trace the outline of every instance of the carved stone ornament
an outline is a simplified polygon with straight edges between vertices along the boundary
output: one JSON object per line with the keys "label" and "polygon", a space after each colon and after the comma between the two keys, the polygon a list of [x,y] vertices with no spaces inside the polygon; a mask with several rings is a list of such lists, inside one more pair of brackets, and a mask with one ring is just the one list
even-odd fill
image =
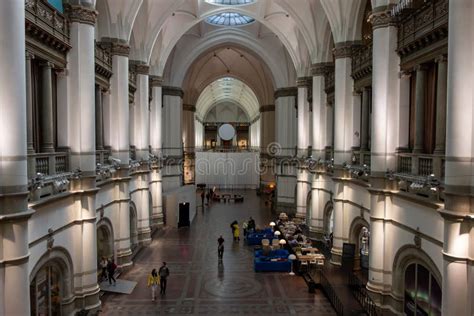
{"label": "carved stone ornament", "polygon": [[54,244],[54,240],[53,236],[54,232],[52,228],[49,228],[48,231],[47,245],[47,249],[50,250],[52,249]]}
{"label": "carved stone ornament", "polygon": [[323,62],[319,63],[316,63],[311,66],[311,72],[312,76],[323,76],[328,72],[329,72],[333,64],[328,62]]}
{"label": "carved stone ornament", "polygon": [[418,226],[417,228],[417,232],[415,234],[414,239],[414,243],[417,248],[421,248],[421,241],[422,243],[421,234]]}
{"label": "carved stone ornament", "polygon": [[135,73],[137,74],[144,75],[148,75],[149,73],[149,65],[143,64],[136,64],[135,67]]}
{"label": "carved stone ornament", "polygon": [[161,87],[163,83],[163,81],[162,77],[153,75],[150,75],[149,78],[149,83],[151,87]]}
{"label": "carved stone ornament", "polygon": [[381,28],[391,26],[396,26],[397,22],[396,18],[392,16],[390,11],[385,10],[383,11],[374,12],[370,15],[369,20],[372,24],[373,29]]}
{"label": "carved stone ornament", "polygon": [[177,96],[181,98],[185,97],[184,96],[184,92],[181,88],[177,87],[165,86],[162,90],[162,95]]}
{"label": "carved stone ornament", "polygon": [[312,77],[299,77],[298,79],[297,77],[296,83],[297,87],[301,87],[310,88],[312,87]]}
{"label": "carved stone ornament", "polygon": [[65,9],[66,9],[67,16],[68,15],[71,22],[75,22],[84,24],[88,24],[93,26],[96,24],[98,12],[92,8],[84,7],[86,6],[76,5],[72,5],[68,4]]}
{"label": "carved stone ornament", "polygon": [[353,48],[352,47],[352,43],[346,42],[348,43],[338,43],[334,49],[333,50],[334,57],[335,59],[344,58],[350,58],[352,55]]}
{"label": "carved stone ornament", "polygon": [[104,213],[105,209],[103,204],[102,204],[99,210],[100,214],[100,218],[101,220],[104,216]]}

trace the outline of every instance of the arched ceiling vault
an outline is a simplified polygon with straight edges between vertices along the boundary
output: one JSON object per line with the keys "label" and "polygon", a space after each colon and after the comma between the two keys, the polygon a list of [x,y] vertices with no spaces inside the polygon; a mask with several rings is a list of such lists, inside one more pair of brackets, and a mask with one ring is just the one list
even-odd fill
{"label": "arched ceiling vault", "polygon": [[242,108],[249,118],[251,120],[255,118],[259,115],[259,103],[257,97],[252,89],[245,83],[237,79],[230,77],[224,77],[211,83],[204,88],[196,103],[196,114],[200,119],[204,119],[209,111],[216,105],[225,101],[237,104]]}
{"label": "arched ceiling vault", "polygon": [[[308,76],[311,63],[330,60],[331,56],[328,38],[329,26],[335,43],[360,39],[360,19],[367,0],[258,0],[252,4],[232,7],[210,4],[203,0],[97,0],[96,7],[99,13],[95,36],[99,40],[105,37],[122,39],[131,45],[131,59],[138,59],[150,64],[153,75],[163,75],[168,60],[177,44],[184,34],[197,25],[204,25],[203,20],[209,16],[228,11],[232,11],[252,17],[258,22],[253,24],[261,25],[277,36],[287,51],[297,76]],[[371,0],[377,2],[392,2],[392,0]],[[236,31],[247,31],[250,25]]]}

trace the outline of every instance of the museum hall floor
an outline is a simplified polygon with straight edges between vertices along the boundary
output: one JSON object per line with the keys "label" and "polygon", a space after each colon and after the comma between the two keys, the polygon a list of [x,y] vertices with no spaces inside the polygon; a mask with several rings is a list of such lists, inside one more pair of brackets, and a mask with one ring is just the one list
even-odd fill
{"label": "museum hall floor", "polygon": [[[234,220],[238,220],[240,224],[252,215],[258,226],[266,225],[272,218],[269,207],[252,191],[242,191],[246,201],[240,204],[214,202],[210,207],[206,207],[204,211],[199,206],[197,215],[190,228],[171,229],[166,228],[155,234],[152,244],[141,251],[134,260],[134,266],[119,278],[139,282],[131,295],[106,294],[102,298],[102,315],[293,315],[316,315],[321,316],[336,315],[329,302],[319,290],[314,294],[309,294],[304,280],[298,276],[290,276],[286,273],[254,273],[253,268],[253,248],[244,244],[243,239],[238,243],[232,242],[230,223]],[[163,261],[167,261],[170,271],[166,296],[160,297],[154,303],[151,299],[151,291],[146,285],[147,277],[153,268],[159,269]],[[225,248],[223,264],[219,266],[217,256],[217,238],[222,234],[225,240]]]}

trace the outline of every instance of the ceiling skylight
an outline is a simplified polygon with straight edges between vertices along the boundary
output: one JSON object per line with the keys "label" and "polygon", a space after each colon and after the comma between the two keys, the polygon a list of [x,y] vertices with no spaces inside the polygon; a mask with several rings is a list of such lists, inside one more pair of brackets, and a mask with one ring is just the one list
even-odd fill
{"label": "ceiling skylight", "polygon": [[212,4],[221,5],[243,5],[253,3],[256,1],[254,0],[207,0],[205,1]]}
{"label": "ceiling skylight", "polygon": [[224,12],[222,13],[210,16],[206,18],[206,22],[207,22],[214,25],[223,26],[240,26],[249,24],[254,22],[255,20],[252,18],[248,16],[233,12]]}

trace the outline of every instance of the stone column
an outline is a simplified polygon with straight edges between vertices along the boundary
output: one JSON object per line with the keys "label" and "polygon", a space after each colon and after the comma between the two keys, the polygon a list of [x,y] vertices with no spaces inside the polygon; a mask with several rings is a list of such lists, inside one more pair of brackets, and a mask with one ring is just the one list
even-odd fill
{"label": "stone column", "polygon": [[316,159],[320,158],[324,159],[325,148],[327,144],[326,141],[327,124],[326,101],[327,96],[324,90],[325,86],[325,79],[324,74],[328,71],[329,63],[312,64],[312,71],[313,79],[312,77],[313,89],[312,100],[313,104],[312,119],[313,122],[312,127],[313,127],[312,132],[313,133],[312,140],[312,149],[313,151],[312,156]]}
{"label": "stone column", "polygon": [[101,89],[99,85],[96,85],[95,90],[95,105],[96,137],[96,149],[99,150],[103,150],[103,112],[102,93]]}
{"label": "stone column", "polygon": [[260,107],[260,133],[261,137],[260,146],[260,155],[262,159],[260,161],[262,165],[263,169],[260,175],[260,185],[263,186],[275,183],[275,176],[273,172],[273,159],[267,159],[271,154],[270,149],[275,142],[275,105],[271,104],[269,105],[264,105]]}
{"label": "stone column", "polygon": [[399,111],[398,140],[397,147],[397,151],[407,152],[409,147],[409,127],[410,105],[410,100],[411,72],[406,72],[404,71],[399,73],[400,86],[399,97],[399,102],[400,106]]}
{"label": "stone column", "polygon": [[413,153],[422,153],[424,150],[424,109],[426,101],[426,95],[425,91],[426,85],[426,66],[422,65],[416,66],[416,87],[415,96],[416,100],[415,105],[415,141],[413,151]]}
{"label": "stone column", "polygon": [[[151,87],[152,99],[150,111],[150,138],[152,153],[158,159],[162,159],[162,81],[161,77],[154,76],[150,76],[150,80],[149,84]],[[163,211],[162,207],[163,203],[162,198],[162,178],[161,169],[158,163],[151,165],[152,172],[150,178],[150,189],[152,196],[152,214],[151,223],[152,227],[159,227],[163,225]]]}
{"label": "stone column", "polygon": [[391,285],[392,275],[384,273],[391,263],[385,262],[392,256],[391,241],[387,236],[386,223],[387,218],[392,218],[390,211],[392,207],[391,189],[393,189],[393,183],[385,179],[385,171],[390,170],[395,170],[396,164],[395,152],[398,145],[399,115],[400,106],[399,101],[399,58],[396,52],[397,42],[397,30],[396,25],[390,14],[389,7],[375,7],[370,18],[373,25],[373,54],[372,117],[371,150],[370,207],[371,212],[370,223],[371,238],[370,249],[369,280],[367,286],[374,301],[384,309],[391,297],[383,298],[389,294],[386,289]]}
{"label": "stone column", "polygon": [[445,209],[441,213],[444,218],[444,231],[443,254],[444,263],[442,285],[442,315],[474,315],[474,276],[473,269],[474,247],[473,210],[474,175],[472,171],[474,167],[473,129],[474,105],[474,67],[473,63],[474,21],[473,17],[474,9],[474,3],[470,0],[449,1],[448,72],[446,146],[445,187]]}
{"label": "stone column", "polygon": [[295,154],[297,123],[295,104],[296,104],[297,87],[278,88],[274,93],[275,105],[275,130],[276,142],[268,148],[270,155],[275,156],[277,162],[276,173],[276,204],[277,212],[286,212],[295,208],[295,198],[296,173],[295,168],[288,163],[288,159]]}
{"label": "stone column", "polygon": [[368,151],[369,129],[370,119],[369,121],[370,114],[369,110],[370,102],[371,92],[370,88],[366,87],[363,88],[362,95],[361,117],[360,146],[360,150],[363,151]]}
{"label": "stone column", "polygon": [[53,135],[54,133],[53,116],[52,73],[54,66],[51,62],[46,62],[41,65],[41,81],[42,85],[41,98],[41,152],[54,152],[54,140]]}
{"label": "stone column", "polygon": [[195,139],[196,133],[195,124],[195,120],[194,120],[196,108],[193,104],[183,104],[183,127],[182,136],[184,148],[184,173],[183,175],[185,184],[189,184],[194,183],[195,179],[194,171],[195,159]]}
{"label": "stone column", "polygon": [[184,92],[180,87],[162,87],[163,101],[163,122],[164,126],[163,133],[164,139],[163,144],[164,155],[168,157],[168,160],[163,172],[166,177],[163,182],[163,190],[165,191],[176,188],[181,186],[183,182],[183,176],[181,168],[183,156],[182,122],[183,102]]}
{"label": "stone column", "polygon": [[296,206],[296,216],[305,220],[307,209],[307,195],[310,189],[309,179],[309,173],[307,169],[303,167],[303,160],[308,156],[308,148],[310,145],[310,112],[308,98],[308,90],[310,85],[312,85],[312,77],[297,78],[298,93],[297,102],[298,127],[297,142],[298,153],[297,154],[300,159],[300,164],[297,171],[297,183]]}
{"label": "stone column", "polygon": [[34,59],[34,55],[26,50],[26,92],[27,114],[27,154],[34,154],[35,152],[34,144],[33,139],[33,100],[32,77],[32,59]]}
{"label": "stone column", "polygon": [[[136,75],[136,81],[137,89],[134,96],[134,100],[135,108],[133,117],[134,123],[133,144],[136,149],[136,159],[140,161],[145,161],[149,160],[150,133],[149,100],[149,66],[139,61],[131,61],[131,67]],[[134,187],[131,191],[131,197],[137,208],[137,221],[138,243],[141,245],[147,245],[151,243],[150,212],[150,201],[149,176],[150,172],[148,164],[143,164],[131,174]]]}
{"label": "stone column", "polygon": [[73,261],[81,264],[75,265],[74,278],[75,293],[80,293],[83,300],[83,309],[95,311],[100,307],[99,292],[100,290],[97,283],[97,267],[96,214],[96,156],[95,83],[95,55],[94,27],[96,22],[97,12],[91,7],[68,5],[66,11],[71,22],[70,33],[71,49],[68,54],[67,87],[69,93],[68,112],[68,145],[71,151],[71,169],[81,169],[81,178],[71,181],[70,189],[77,196],[75,205],[77,216],[76,220],[81,223],[81,233],[77,240],[76,247],[72,253]]}
{"label": "stone column", "polygon": [[110,116],[108,119],[110,123],[110,143],[112,156],[120,160],[121,167],[114,175],[114,179],[117,183],[117,197],[119,201],[116,206],[116,212],[119,225],[118,229],[114,232],[114,236],[116,245],[117,263],[120,266],[128,266],[132,264],[131,258],[132,254],[130,243],[130,210],[129,205],[130,201],[129,190],[130,179],[129,174],[130,145],[129,112],[129,95],[128,97],[129,82],[128,78],[129,74],[129,46],[124,40],[118,39],[113,39],[101,44],[108,48],[112,56],[112,70],[113,74],[110,79],[110,104],[111,108],[109,112]]}
{"label": "stone column", "polygon": [[361,113],[362,99],[361,101],[362,96],[362,92],[357,90],[358,91],[353,91],[353,100],[352,102],[353,106],[352,113],[353,111],[352,119],[352,149],[356,150],[361,148],[360,147],[361,143],[360,137],[361,123]]}
{"label": "stone column", "polygon": [[447,60],[446,56],[442,55],[436,59],[438,70],[436,102],[436,143],[434,153],[440,155],[444,155],[445,151],[446,133],[446,114],[447,92]]}
{"label": "stone column", "polygon": [[27,149],[27,118],[25,63],[25,6],[24,1],[1,1],[0,6],[0,67],[0,81],[2,86],[0,90],[0,139],[0,230],[1,234],[0,243],[0,315],[30,315],[29,287],[30,282],[28,264],[29,259],[28,220],[32,213],[28,208]]}

